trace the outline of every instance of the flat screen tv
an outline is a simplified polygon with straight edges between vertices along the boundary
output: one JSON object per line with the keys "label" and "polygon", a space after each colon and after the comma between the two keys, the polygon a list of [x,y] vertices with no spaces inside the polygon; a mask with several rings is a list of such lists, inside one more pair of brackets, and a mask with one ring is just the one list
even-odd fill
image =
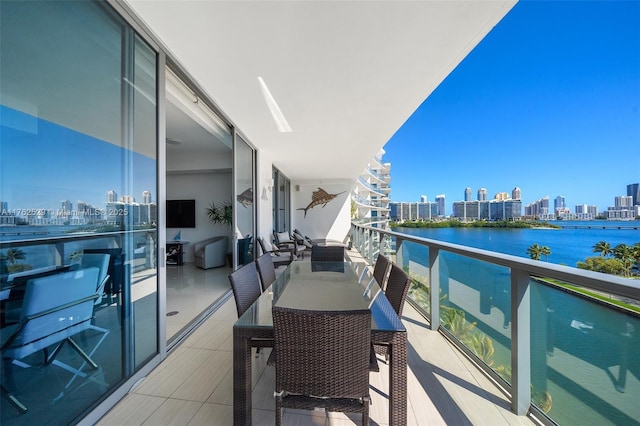
{"label": "flat screen tv", "polygon": [[167,207],[166,224],[167,228],[196,228],[196,217],[195,200],[167,200]]}

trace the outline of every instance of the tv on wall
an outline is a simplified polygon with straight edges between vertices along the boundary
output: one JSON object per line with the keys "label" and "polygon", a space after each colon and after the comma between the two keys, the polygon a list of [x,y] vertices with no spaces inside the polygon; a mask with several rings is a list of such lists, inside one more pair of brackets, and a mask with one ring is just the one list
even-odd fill
{"label": "tv on wall", "polygon": [[196,219],[195,200],[167,200],[167,207],[166,224],[167,228],[196,228]]}

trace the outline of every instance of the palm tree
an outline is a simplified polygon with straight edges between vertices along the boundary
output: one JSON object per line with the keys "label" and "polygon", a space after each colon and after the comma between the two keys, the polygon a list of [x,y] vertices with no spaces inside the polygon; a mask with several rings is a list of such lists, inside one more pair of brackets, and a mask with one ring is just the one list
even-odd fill
{"label": "palm tree", "polygon": [[625,244],[619,244],[612,249],[615,258],[620,260],[622,262],[624,269],[624,276],[630,276],[631,268],[635,261],[634,255],[632,247],[628,246]]}
{"label": "palm tree", "polygon": [[17,260],[24,260],[26,257],[25,252],[19,249],[8,249],[5,254],[1,256],[4,260],[5,260],[10,264],[15,264]]}
{"label": "palm tree", "polygon": [[593,248],[593,252],[596,253],[600,253],[601,256],[605,257],[609,255],[613,254],[612,248],[611,247],[609,243],[605,241],[600,241],[594,245]]}
{"label": "palm tree", "polygon": [[527,249],[527,253],[530,257],[531,259],[536,260],[540,260],[540,258],[542,254],[542,247],[535,243]]}
{"label": "palm tree", "polygon": [[632,254],[633,259],[634,257],[635,264],[636,274],[640,272],[640,242],[634,244],[631,248]]}
{"label": "palm tree", "polygon": [[548,261],[548,257],[551,253],[551,251],[549,247],[547,246],[541,246],[540,249],[540,253],[545,256],[545,260]]}

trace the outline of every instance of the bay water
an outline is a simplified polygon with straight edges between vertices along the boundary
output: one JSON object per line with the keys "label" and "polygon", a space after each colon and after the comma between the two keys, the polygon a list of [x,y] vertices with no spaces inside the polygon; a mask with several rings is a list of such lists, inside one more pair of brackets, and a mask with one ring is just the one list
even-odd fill
{"label": "bay water", "polygon": [[593,246],[600,241],[607,241],[612,248],[619,244],[633,245],[640,242],[640,221],[559,221],[551,223],[564,227],[560,229],[552,228],[532,228],[526,229],[504,228],[398,228],[394,231],[416,236],[463,245],[516,256],[528,257],[527,250],[531,245],[536,244],[549,247],[551,254],[546,258],[540,259],[552,263],[575,267],[578,261],[584,261],[585,258],[600,255],[593,252]]}

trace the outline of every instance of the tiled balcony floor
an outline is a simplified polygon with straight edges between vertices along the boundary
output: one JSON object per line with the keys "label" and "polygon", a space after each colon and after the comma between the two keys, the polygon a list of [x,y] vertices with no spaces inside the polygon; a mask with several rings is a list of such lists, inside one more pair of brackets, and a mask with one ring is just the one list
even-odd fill
{"label": "tiled balcony floor", "polygon": [[[138,386],[125,397],[97,425],[231,425],[233,420],[232,345],[232,327],[236,317],[234,300],[230,299],[177,348]],[[508,400],[500,390],[477,370],[468,359],[453,347],[438,333],[427,329],[422,318],[410,305],[405,305],[403,320],[409,335],[408,362],[408,425],[531,425],[532,421],[526,417],[520,417],[510,412]],[[274,368],[265,366],[269,350],[263,350],[260,356],[254,359],[253,425],[273,425],[275,420],[273,391],[275,379]],[[284,423],[288,425],[345,425],[360,424],[360,416],[302,411],[285,411]],[[371,424],[387,425],[388,402],[386,397],[388,373],[382,361],[380,373],[371,373]]]}

